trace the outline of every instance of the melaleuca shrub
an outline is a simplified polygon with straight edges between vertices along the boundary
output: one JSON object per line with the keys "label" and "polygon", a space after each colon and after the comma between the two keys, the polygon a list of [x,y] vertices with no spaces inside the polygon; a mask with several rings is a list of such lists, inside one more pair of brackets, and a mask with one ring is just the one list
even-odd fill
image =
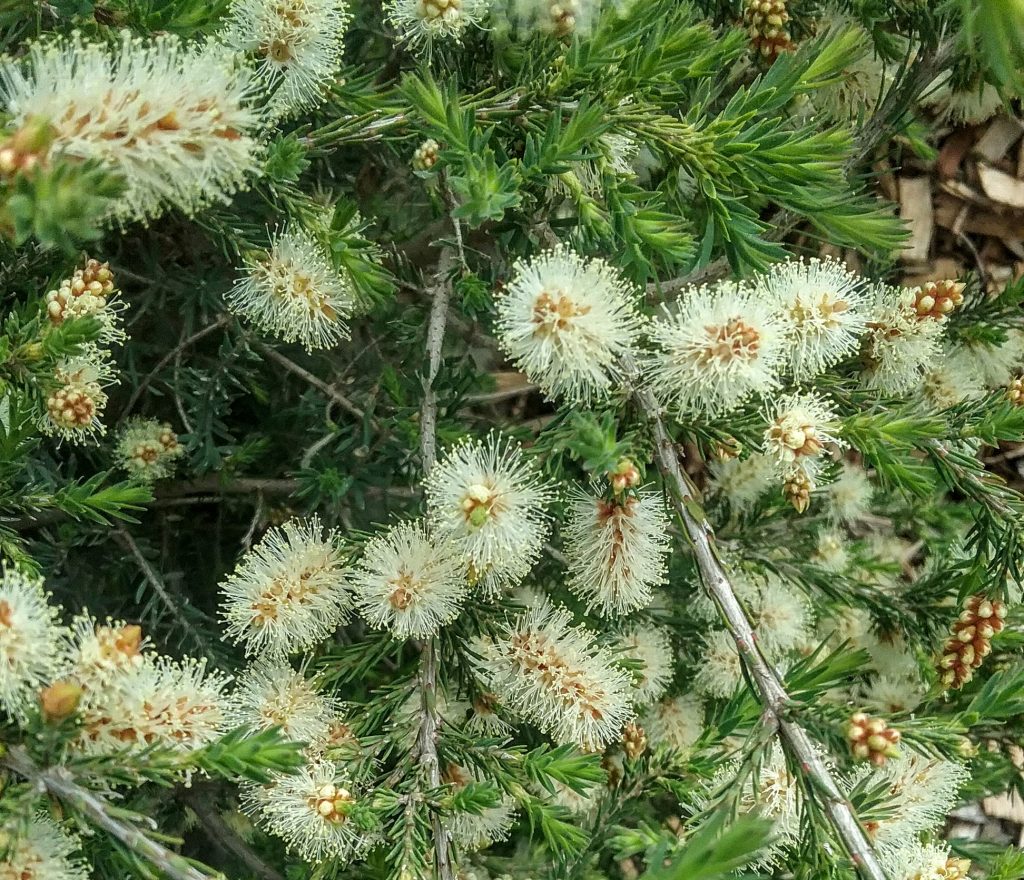
{"label": "melaleuca shrub", "polygon": [[[1021,89],[1022,17],[1005,4],[727,2],[660,0],[241,0],[114,3],[6,9],[0,77],[0,241],[5,311],[0,332],[0,880],[299,878],[804,878],[808,880],[1015,880],[1024,874],[1019,850],[946,835],[956,806],[1020,788],[1023,505],[1017,464],[1024,437],[1024,283],[975,274],[907,279],[900,259],[906,233],[884,176],[894,166],[926,171],[946,137],[962,151],[984,129],[1009,138]],[[964,232],[936,242],[982,259]]]}

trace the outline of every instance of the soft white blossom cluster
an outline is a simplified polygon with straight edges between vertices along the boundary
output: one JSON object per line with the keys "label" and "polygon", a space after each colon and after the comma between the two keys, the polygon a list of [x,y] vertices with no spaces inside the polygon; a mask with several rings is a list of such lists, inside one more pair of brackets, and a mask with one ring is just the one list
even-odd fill
{"label": "soft white blossom cluster", "polygon": [[84,613],[67,625],[60,623],[60,610],[50,602],[41,582],[13,569],[5,569],[0,587],[0,703],[5,712],[23,718],[36,711],[62,718],[77,711],[80,721],[74,747],[90,754],[109,755],[127,748],[144,749],[156,746],[184,753],[202,747],[225,732],[223,701],[228,678],[206,668],[206,661],[186,658],[177,661],[148,650],[139,626],[108,620],[103,623]]}
{"label": "soft white blossom cluster", "polygon": [[112,216],[120,222],[154,217],[170,206],[190,212],[212,201],[226,201],[258,171],[259,144],[254,136],[259,116],[248,104],[249,77],[228,52],[216,46],[194,48],[171,36],[161,36],[147,43],[126,32],[111,46],[87,42],[80,34],[64,40],[31,43],[25,57],[0,66],[0,98],[17,126],[38,119],[53,128],[53,152],[78,159],[97,161],[123,180],[126,192],[111,204]]}

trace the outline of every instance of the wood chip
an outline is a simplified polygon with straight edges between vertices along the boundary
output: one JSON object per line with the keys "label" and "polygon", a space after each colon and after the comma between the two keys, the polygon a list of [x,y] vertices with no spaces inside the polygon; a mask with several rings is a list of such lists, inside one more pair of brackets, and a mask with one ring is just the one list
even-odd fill
{"label": "wood chip", "polygon": [[941,148],[935,166],[936,174],[940,180],[945,180],[956,176],[964,157],[972,145],[974,138],[973,130],[965,128],[956,130],[946,139]]}
{"label": "wood chip", "polygon": [[1005,117],[999,117],[992,122],[984,134],[974,147],[974,153],[989,163],[994,163],[1003,158],[1024,132],[1024,128],[1018,120]]}
{"label": "wood chip", "polygon": [[910,227],[910,236],[906,245],[900,255],[901,259],[908,262],[926,262],[929,257],[934,225],[931,196],[931,182],[926,176],[915,178],[901,178],[900,183],[900,216]]}
{"label": "wood chip", "polygon": [[984,799],[982,806],[986,815],[993,818],[1008,820],[1018,823],[1024,824],[1024,800],[1015,791],[990,797]]}
{"label": "wood chip", "polygon": [[982,188],[986,196],[998,203],[1018,209],[1024,209],[1024,182],[991,166],[979,163],[977,169]]}

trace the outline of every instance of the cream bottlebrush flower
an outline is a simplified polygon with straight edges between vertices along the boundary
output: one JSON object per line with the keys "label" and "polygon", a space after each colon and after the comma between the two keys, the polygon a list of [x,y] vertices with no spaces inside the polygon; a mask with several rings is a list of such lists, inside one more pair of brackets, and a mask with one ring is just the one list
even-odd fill
{"label": "cream bottlebrush flower", "polygon": [[828,400],[813,393],[798,393],[782,396],[771,404],[767,412],[768,426],[764,434],[764,451],[776,461],[779,473],[786,478],[795,470],[800,470],[813,483],[821,469],[822,457],[826,444],[837,446],[845,445],[838,437],[838,419]]}
{"label": "cream bottlebrush flower", "polygon": [[339,701],[320,692],[317,680],[307,678],[303,672],[294,669],[282,661],[256,662],[244,671],[237,681],[236,687],[225,707],[225,717],[229,727],[245,726],[256,732],[278,726],[288,740],[318,745],[328,739],[332,726],[340,717],[341,707]]}
{"label": "cream bottlebrush flower", "polygon": [[875,290],[873,303],[868,311],[868,328],[862,351],[867,365],[862,377],[866,386],[890,395],[902,395],[921,387],[923,373],[932,365],[940,351],[940,345],[944,330],[944,320],[917,313],[915,292],[881,286]]}
{"label": "cream bottlebrush flower", "polygon": [[838,531],[830,529],[824,529],[818,533],[816,548],[811,560],[820,567],[831,572],[840,573],[846,570],[849,560],[849,554],[844,536]]}
{"label": "cream bottlebrush flower", "polygon": [[659,493],[645,492],[608,499],[577,491],[571,499],[570,517],[563,530],[570,575],[567,588],[604,616],[623,615],[650,604],[653,588],[665,581],[666,560],[670,544],[668,519],[662,498]]}
{"label": "cream bottlebrush flower", "polygon": [[[509,795],[502,793],[496,806],[485,808],[480,814],[461,811],[450,817],[446,823],[447,830],[461,852],[470,852],[480,850],[507,838],[516,818],[516,809],[515,802]],[[443,782],[451,785],[457,790],[463,788],[471,782],[480,782],[477,774],[461,766],[450,764],[443,773]]]}
{"label": "cream bottlebrush flower", "polygon": [[948,814],[956,805],[958,791],[970,777],[968,769],[960,763],[906,751],[897,758],[889,760],[879,769],[861,769],[849,780],[852,785],[867,777],[874,786],[884,787],[886,802],[880,805],[885,815],[873,821],[873,841],[880,853],[898,850],[906,840],[934,829],[945,822]]}
{"label": "cream bottlebrush flower", "polygon": [[63,674],[73,679],[87,690],[102,691],[110,686],[119,676],[146,662],[143,650],[148,645],[140,626],[108,619],[102,624],[86,612],[73,619],[71,626],[71,647],[69,654],[68,668]]}
{"label": "cream bottlebrush flower", "polygon": [[460,553],[468,566],[470,583],[481,583],[486,592],[494,594],[516,585],[527,574],[540,553],[548,528],[547,506],[553,497],[553,491],[542,483],[538,468],[525,457],[518,444],[491,433],[486,440],[466,440],[455,446],[432,470],[425,484],[428,508],[428,521],[435,541],[449,544],[454,552]]}
{"label": "cream bottlebrush flower", "polygon": [[104,388],[113,382],[113,374],[110,364],[105,359],[106,353],[98,349],[90,349],[80,356],[63,362],[56,368],[46,401],[46,415],[40,426],[44,433],[74,442],[84,442],[105,433],[106,428],[101,420],[108,398]]}
{"label": "cream bottlebrush flower", "polygon": [[128,747],[144,748],[158,746],[186,753],[207,745],[225,731],[223,707],[228,676],[206,670],[206,661],[187,658],[179,662],[163,656],[145,655],[143,662],[126,667],[106,689],[86,691],[80,710],[82,721],[79,742],[83,749],[92,754],[104,754]]}
{"label": "cream bottlebrush flower", "polygon": [[726,630],[714,630],[706,635],[700,655],[700,666],[694,678],[693,685],[696,691],[707,697],[727,698],[732,696],[742,681],[742,663],[733,638]]}
{"label": "cream bottlebrush flower", "polygon": [[0,90],[14,126],[22,126],[29,117],[46,120],[53,127],[55,151],[79,159],[98,161],[123,179],[127,192],[113,203],[113,217],[123,221],[155,216],[169,205],[190,212],[211,201],[226,202],[258,168],[258,144],[250,134],[260,122],[256,113],[245,105],[248,78],[224,49],[191,47],[172,36],[161,36],[147,44],[125,32],[113,46],[85,43],[79,34],[63,41],[31,43],[26,58],[7,62],[0,70]]}
{"label": "cream bottlebrush flower", "polygon": [[970,860],[953,856],[948,845],[942,844],[933,844],[925,845],[915,840],[904,841],[898,850],[882,857],[881,862],[888,875],[896,880],[971,880],[969,873],[971,865]]}
{"label": "cream bottlebrush flower", "polygon": [[684,294],[674,314],[667,313],[652,323],[649,335],[659,350],[645,358],[645,373],[659,398],[688,415],[713,418],[735,410],[752,395],[767,393],[775,388],[789,350],[791,330],[788,320],[775,303],[760,296],[750,288],[734,284],[723,284],[714,288],[691,289]]}
{"label": "cream bottlebrush flower", "polygon": [[573,34],[585,35],[589,32],[600,4],[594,0],[512,0],[512,7],[522,26],[536,29],[560,37],[567,37]]}
{"label": "cream bottlebrush flower", "polygon": [[979,125],[994,116],[1004,105],[997,88],[989,83],[981,81],[964,87],[953,87],[951,71],[945,71],[930,85],[921,98],[922,103],[935,108],[940,120],[963,125]]}
{"label": "cream bottlebrush flower", "polygon": [[117,438],[115,450],[119,465],[132,476],[147,482],[167,477],[173,473],[175,464],[184,454],[184,448],[179,444],[177,436],[169,424],[152,419],[138,417],[129,420],[120,431]]}
{"label": "cream bottlebrush flower", "polygon": [[649,708],[642,718],[642,725],[652,745],[683,752],[691,748],[701,736],[704,728],[704,713],[702,705],[693,694],[686,694],[665,699]]}
{"label": "cream bottlebrush flower", "polygon": [[[872,49],[862,53],[837,76],[833,82],[823,88],[815,89],[809,96],[810,105],[815,114],[837,124],[857,123],[873,110],[885,96],[899,69],[897,64],[888,62]],[[871,37],[861,26],[847,22],[836,26],[834,31],[856,29],[864,44],[870,45]],[[829,19],[842,12],[838,10],[826,10],[823,17]]]}
{"label": "cream bottlebrush flower", "polygon": [[318,517],[307,520],[294,520],[268,531],[260,543],[245,555],[234,572],[221,586],[224,596],[221,613],[227,624],[227,635],[236,642],[244,642],[247,656],[281,657],[306,650],[328,637],[346,617],[352,601],[333,531],[325,533]]}
{"label": "cream bottlebrush flower", "polygon": [[725,499],[733,511],[739,513],[748,512],[767,491],[778,484],[777,465],[771,457],[762,453],[754,453],[745,458],[727,458],[712,462],[710,468],[712,479],[710,490]]}
{"label": "cream bottlebrush flower", "polygon": [[49,595],[43,590],[43,581],[5,566],[0,584],[0,704],[8,713],[19,714],[34,700],[37,691],[55,677],[64,662],[67,640],[66,630],[58,624],[58,610],[48,603]]}
{"label": "cream bottlebrush flower", "polygon": [[399,639],[430,637],[457,617],[468,589],[465,564],[460,554],[450,544],[433,541],[422,522],[407,522],[395,526],[367,542],[361,561],[350,578],[357,607],[361,615],[373,626],[386,629]]}
{"label": "cream bottlebrush flower", "polygon": [[246,261],[246,273],[225,296],[229,309],[254,324],[257,328],[286,342],[300,342],[307,351],[330,348],[350,335],[346,320],[354,306],[354,298],[347,280],[334,271],[324,250],[310,233],[296,224],[274,235],[269,251],[258,257],[249,257]]}
{"label": "cream bottlebrush flower", "polygon": [[49,817],[38,815],[30,819],[23,834],[12,840],[4,841],[8,845],[4,859],[0,866],[0,880],[88,880],[90,872],[86,864],[74,855],[79,848],[79,841],[62,830]]}
{"label": "cream bottlebrush flower", "polygon": [[480,27],[488,11],[488,0],[389,0],[385,10],[387,19],[396,32],[399,40],[414,49],[430,49],[435,41],[450,41],[458,43],[470,27]]}
{"label": "cream bottlebrush flower", "polygon": [[584,628],[573,626],[568,610],[547,605],[530,609],[505,624],[504,629],[476,664],[483,681],[496,695],[503,706],[536,725],[559,744],[575,744],[587,750],[598,750],[617,738],[623,725],[630,720],[631,677],[615,664],[613,655],[596,645],[593,634]]}
{"label": "cream bottlebrush flower", "polygon": [[985,393],[983,376],[976,368],[976,362],[965,349],[951,350],[947,348],[925,373],[922,379],[922,389],[926,400],[937,409],[946,409],[967,401],[982,398]]}
{"label": "cream bottlebrush flower", "polygon": [[768,575],[759,583],[757,594],[751,601],[751,608],[756,624],[756,633],[762,645],[769,654],[777,654],[803,646],[808,642],[813,628],[813,619],[808,599],[798,588],[790,586],[775,575]]}
{"label": "cream bottlebrush flower", "polygon": [[981,376],[983,383],[990,388],[998,388],[1006,385],[1019,374],[1024,366],[1024,331],[1017,329],[1010,329],[1006,331],[1007,338],[1001,345],[995,346],[980,342],[966,344],[962,350],[971,360],[974,373]]}
{"label": "cream bottlebrush flower", "polygon": [[[773,822],[773,843],[756,866],[761,867],[776,864],[783,850],[798,843],[800,839],[800,818],[802,805],[801,782],[789,770],[783,750],[774,742],[769,751],[750,773],[744,772],[738,806],[740,814],[756,812]],[[743,767],[738,759],[719,768],[708,782],[706,788],[710,795],[735,786]]]}
{"label": "cream bottlebrush flower", "polygon": [[353,785],[337,765],[330,762],[317,762],[300,769],[296,775],[278,775],[270,785],[250,787],[243,795],[243,807],[268,832],[282,839],[289,850],[308,862],[315,863],[328,859],[347,862],[367,848],[374,840],[352,820],[352,812],[357,806],[357,795]]}
{"label": "cream bottlebrush flower", "polygon": [[514,277],[496,301],[496,326],[501,347],[516,364],[551,397],[561,397],[572,403],[585,403],[606,397],[620,375],[619,358],[632,350],[642,324],[629,286],[618,272],[601,259],[585,259],[563,245],[527,261],[518,261],[514,267]]}
{"label": "cream bottlebrush flower", "polygon": [[850,524],[862,519],[870,513],[870,505],[874,489],[865,471],[859,466],[850,462],[846,462],[839,477],[827,487],[831,515],[840,522]]}
{"label": "cream bottlebrush flower", "polygon": [[923,701],[926,695],[927,687],[924,681],[919,677],[884,675],[875,676],[870,683],[859,688],[856,703],[870,713],[886,717],[894,714],[914,711]]}
{"label": "cream bottlebrush flower", "polygon": [[797,382],[808,381],[857,350],[860,336],[865,332],[867,303],[866,282],[837,261],[812,259],[807,261],[791,261],[774,266],[758,279],[756,286],[759,295],[772,300],[788,315],[792,328],[788,350],[789,368]]}
{"label": "cream bottlebrush flower", "polygon": [[668,630],[664,627],[648,625],[634,625],[624,632],[618,641],[618,645],[623,649],[622,656],[644,664],[644,668],[633,675],[633,700],[639,706],[648,705],[662,696],[671,682],[674,675],[674,654]]}
{"label": "cream bottlebrush flower", "polygon": [[273,117],[286,116],[316,106],[341,67],[345,34],[350,18],[347,0],[233,0],[225,27],[219,38],[222,43],[238,53],[257,56],[258,62],[257,73],[269,95],[268,110]]}

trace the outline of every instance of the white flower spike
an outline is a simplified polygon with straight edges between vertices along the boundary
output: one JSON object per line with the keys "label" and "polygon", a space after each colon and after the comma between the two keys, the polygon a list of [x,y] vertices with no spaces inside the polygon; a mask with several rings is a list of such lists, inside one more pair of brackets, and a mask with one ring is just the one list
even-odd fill
{"label": "white flower spike", "polygon": [[273,117],[289,116],[317,105],[341,67],[345,33],[350,17],[346,0],[233,0],[227,23],[219,39],[236,52],[257,56],[257,74],[271,96],[267,105]]}
{"label": "white flower spike", "polygon": [[422,522],[400,524],[368,541],[351,581],[360,614],[373,626],[387,629],[398,639],[430,637],[457,616],[468,589],[465,562],[449,544],[432,540]]}
{"label": "white flower spike", "polygon": [[519,445],[492,433],[485,441],[467,440],[454,447],[432,470],[426,482],[428,519],[435,541],[448,543],[460,552],[468,565],[470,583],[480,583],[486,592],[493,594],[517,585],[528,572],[539,555],[548,529],[547,507],[553,496],[552,490],[543,483],[535,465],[525,457]]}
{"label": "white flower spike", "polygon": [[477,666],[484,681],[507,709],[534,723],[560,744],[575,744],[584,749],[599,750],[618,736],[623,725],[630,720],[631,677],[614,664],[614,657],[596,645],[593,634],[573,625],[567,609],[543,605],[528,610],[507,623],[498,638],[486,648]]}
{"label": "white flower spike", "polygon": [[606,616],[622,615],[646,606],[651,602],[653,588],[664,582],[669,544],[669,522],[662,497],[658,493],[646,492],[611,499],[580,492],[573,496],[570,517],[563,530],[570,575],[568,589],[588,603],[588,607]]}
{"label": "white flower spike", "polygon": [[227,634],[237,642],[244,642],[247,656],[266,656],[281,657],[307,650],[326,638],[347,616],[352,600],[334,533],[325,534],[319,519],[315,517],[307,521],[294,520],[273,529],[241,560],[235,571],[221,586],[223,593],[222,614],[227,624]]}
{"label": "white flower spike", "polygon": [[513,279],[496,300],[497,326],[501,347],[518,366],[550,396],[576,404],[606,397],[620,377],[618,363],[623,354],[631,352],[642,324],[627,283],[616,270],[600,259],[584,259],[564,245],[526,261],[516,262]]}
{"label": "white flower spike", "polygon": [[347,280],[334,271],[323,249],[310,233],[298,226],[293,225],[275,235],[267,254],[247,259],[244,275],[227,294],[227,304],[232,311],[253,323],[259,330],[287,342],[300,342],[307,351],[330,348],[350,336],[346,320],[352,312],[354,299]]}
{"label": "white flower spike", "polygon": [[802,382],[811,379],[856,351],[860,337],[866,330],[867,283],[836,261],[812,259],[778,264],[759,277],[756,284],[758,294],[776,302],[788,316],[792,326],[791,342],[788,350],[789,366],[795,381]]}
{"label": "white flower spike", "polygon": [[169,35],[145,43],[126,31],[112,47],[86,42],[77,34],[66,40],[32,43],[24,60],[9,61],[0,68],[0,92],[14,125],[22,125],[30,117],[48,121],[55,133],[54,150],[77,159],[98,161],[122,178],[127,191],[113,203],[113,217],[121,222],[155,217],[170,206],[190,213],[209,202],[225,202],[257,172],[259,147],[252,135],[259,123],[258,115],[247,106],[248,79],[227,51],[219,47],[192,47]]}
{"label": "white flower spike", "polygon": [[667,314],[652,323],[650,335],[658,350],[645,359],[645,372],[658,397],[687,416],[713,418],[733,411],[754,394],[764,394],[776,388],[787,356],[791,330],[787,316],[779,311],[777,304],[760,296],[750,288],[734,284],[723,284],[714,288],[703,287],[685,292],[674,314]]}

